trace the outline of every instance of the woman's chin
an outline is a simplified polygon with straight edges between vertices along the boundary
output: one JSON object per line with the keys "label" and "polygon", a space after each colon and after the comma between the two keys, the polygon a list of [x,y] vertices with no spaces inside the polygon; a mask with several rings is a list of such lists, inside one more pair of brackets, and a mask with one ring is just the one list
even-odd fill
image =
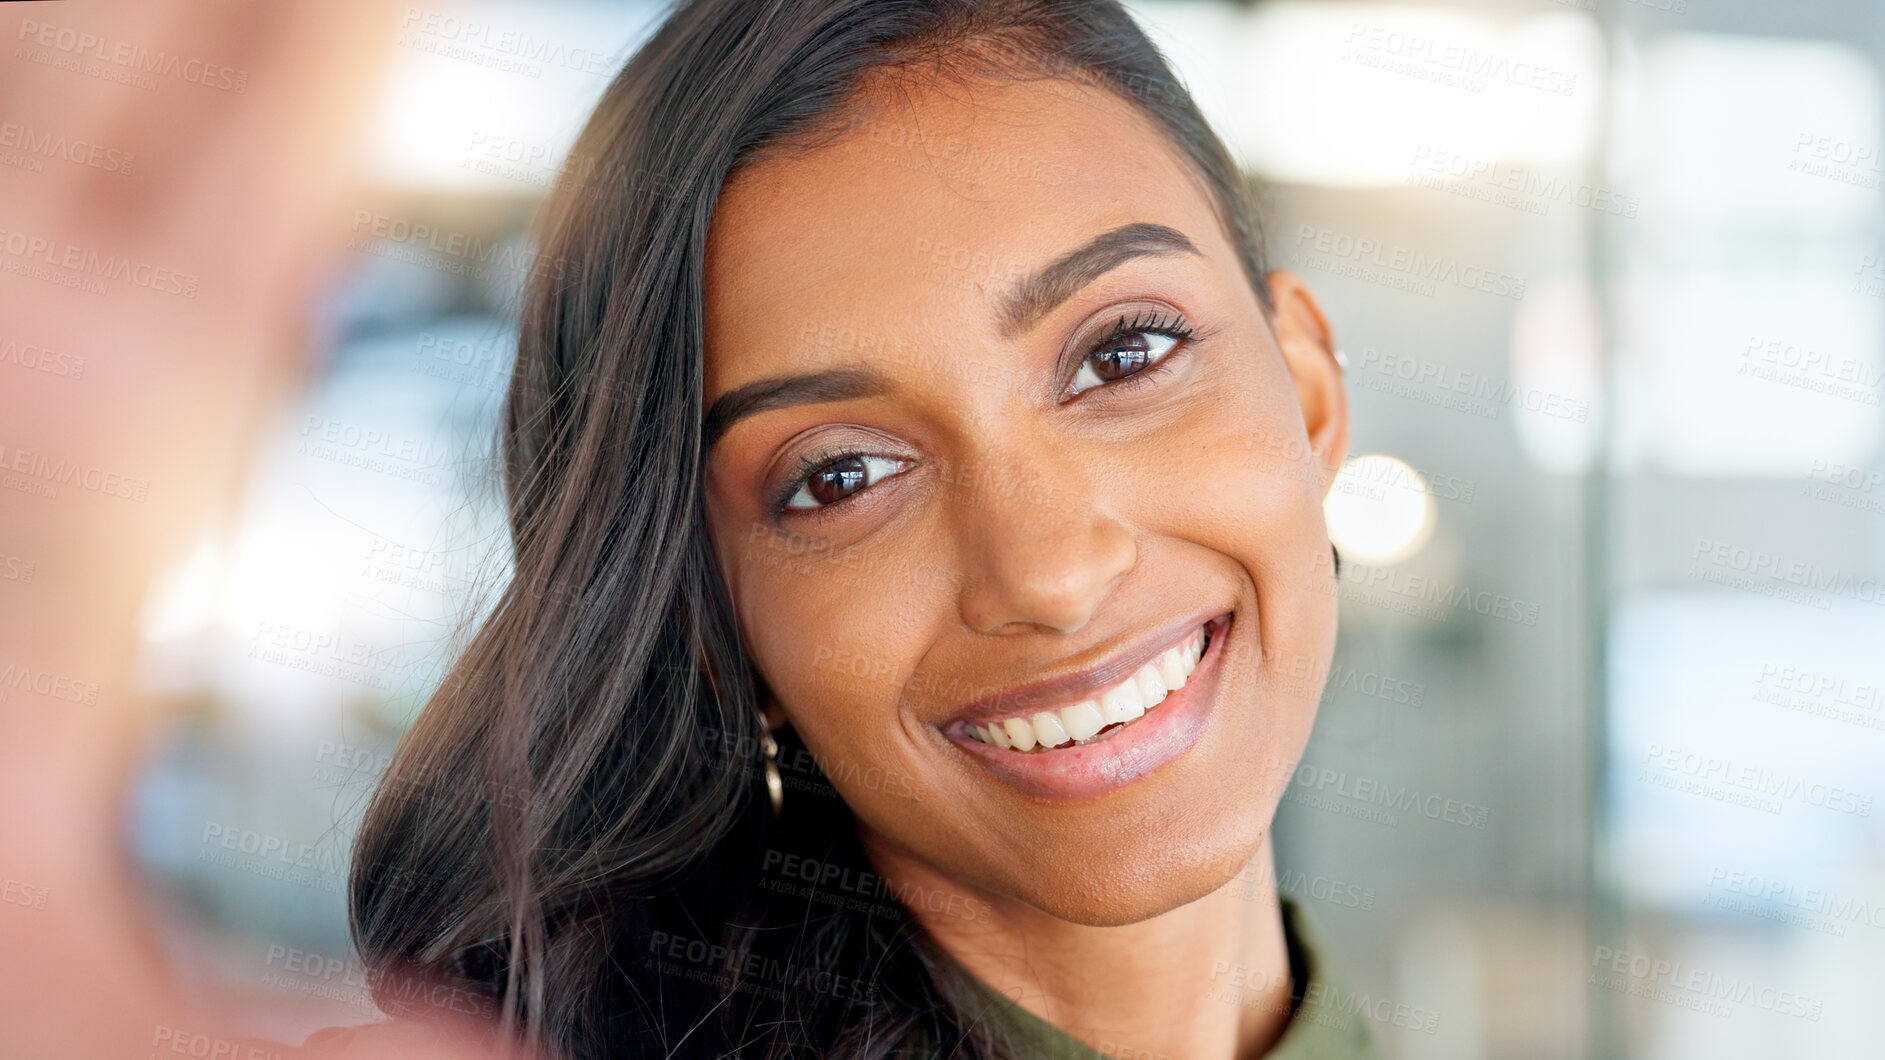
{"label": "woman's chin", "polygon": [[1028,893],[1017,897],[1044,913],[1066,922],[1097,927],[1116,927],[1142,922],[1165,914],[1214,894],[1242,874],[1262,848],[1264,833],[1260,828],[1254,835],[1205,844],[1173,845],[1164,856],[1146,856],[1110,865],[1090,865],[1082,871],[1062,865],[1055,871],[1030,875]]}

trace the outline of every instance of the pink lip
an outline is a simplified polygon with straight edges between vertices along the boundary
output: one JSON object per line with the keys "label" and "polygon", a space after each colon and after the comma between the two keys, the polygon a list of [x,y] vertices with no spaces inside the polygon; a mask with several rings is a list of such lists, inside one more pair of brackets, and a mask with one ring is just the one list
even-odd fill
{"label": "pink lip", "polygon": [[1146,638],[1132,650],[1083,672],[1004,691],[984,698],[962,709],[948,722],[938,725],[982,724],[1030,714],[1039,710],[1056,710],[1095,696],[1159,657],[1210,620],[1199,619],[1194,616],[1180,625],[1171,625],[1164,631]]}
{"label": "pink lip", "polygon": [[1142,717],[1096,741],[1042,752],[1017,752],[983,743],[967,735],[961,721],[944,727],[944,735],[997,778],[1031,796],[1053,802],[1076,802],[1092,799],[1144,777],[1188,751],[1201,736],[1220,681],[1221,657],[1231,619],[1227,613],[1207,622],[1210,644],[1182,688],[1168,695]]}

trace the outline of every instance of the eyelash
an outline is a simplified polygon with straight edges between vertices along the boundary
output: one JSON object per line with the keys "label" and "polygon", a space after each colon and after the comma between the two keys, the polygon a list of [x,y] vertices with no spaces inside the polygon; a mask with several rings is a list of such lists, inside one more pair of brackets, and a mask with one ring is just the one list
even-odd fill
{"label": "eyelash", "polygon": [[[800,456],[773,492],[771,510],[774,518],[807,517],[817,521],[872,487],[868,485],[832,504],[806,509],[787,509],[786,505],[814,474],[843,459],[878,455],[836,448]],[[1126,335],[1155,334],[1171,338],[1181,345],[1194,339],[1197,331],[1175,312],[1169,318],[1153,313],[1148,319],[1141,313],[1129,319],[1122,312],[1112,328],[1092,343],[1075,366],[1076,370],[1090,357]],[[1083,390],[1081,394],[1104,388],[1132,388],[1151,377],[1171,370],[1171,361],[1179,347],[1175,346],[1146,368],[1118,380],[1106,381]]]}
{"label": "eyelash", "polygon": [[[1196,333],[1176,312],[1168,319],[1155,313],[1148,320],[1137,314],[1129,322],[1122,313],[1111,330],[1093,342],[1075,367],[1076,371],[1091,356],[1124,336],[1139,334],[1155,334],[1174,339],[1179,344],[1191,341]],[[1118,380],[1106,381],[1082,391],[1082,394],[1101,387],[1128,388],[1145,378],[1169,369],[1170,359],[1177,349],[1176,345],[1144,369]]]}

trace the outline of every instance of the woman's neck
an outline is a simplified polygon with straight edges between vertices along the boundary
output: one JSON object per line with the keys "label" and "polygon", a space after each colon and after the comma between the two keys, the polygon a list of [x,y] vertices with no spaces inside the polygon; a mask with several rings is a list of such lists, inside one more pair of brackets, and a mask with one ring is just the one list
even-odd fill
{"label": "woman's neck", "polygon": [[864,828],[864,844],[876,869],[898,893],[957,894],[985,905],[990,914],[971,918],[921,907],[977,908],[973,903],[918,903],[909,910],[934,941],[971,974],[1030,1012],[1108,1055],[1207,1060],[1252,1060],[1265,1054],[1281,1035],[1291,1013],[1290,965],[1268,836],[1240,877],[1205,897],[1152,918],[1125,926],[1093,927],[1058,919],[1020,902],[971,887],[890,846]]}

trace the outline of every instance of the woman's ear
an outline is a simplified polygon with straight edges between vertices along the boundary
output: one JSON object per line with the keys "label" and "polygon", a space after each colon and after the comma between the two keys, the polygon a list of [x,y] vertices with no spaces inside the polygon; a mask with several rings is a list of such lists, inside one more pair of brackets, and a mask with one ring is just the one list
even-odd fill
{"label": "woman's ear", "polygon": [[1285,270],[1274,270],[1266,276],[1273,306],[1273,331],[1296,390],[1305,428],[1320,474],[1325,497],[1345,459],[1348,440],[1348,416],[1343,367],[1338,356],[1330,328],[1310,290],[1299,277]]}

